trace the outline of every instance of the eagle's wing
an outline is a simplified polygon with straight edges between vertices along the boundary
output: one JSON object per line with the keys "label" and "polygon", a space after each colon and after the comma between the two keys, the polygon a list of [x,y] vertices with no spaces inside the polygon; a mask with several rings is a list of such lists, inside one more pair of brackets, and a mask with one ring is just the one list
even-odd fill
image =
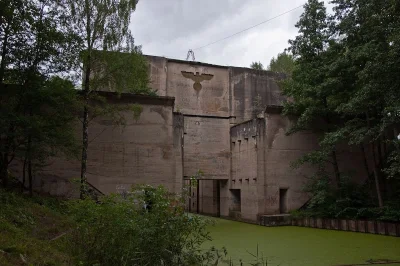
{"label": "eagle's wing", "polygon": [[196,81],[195,78],[195,77],[194,73],[191,72],[181,71],[182,75],[186,78],[188,78],[194,81]]}
{"label": "eagle's wing", "polygon": [[200,82],[206,80],[211,80],[213,77],[213,75],[209,74],[203,74],[199,77],[200,81]]}

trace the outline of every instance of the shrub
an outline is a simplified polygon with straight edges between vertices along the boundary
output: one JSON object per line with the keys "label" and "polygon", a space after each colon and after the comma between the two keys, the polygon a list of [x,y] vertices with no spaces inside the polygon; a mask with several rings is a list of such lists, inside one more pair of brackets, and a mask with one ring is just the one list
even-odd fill
{"label": "shrub", "polygon": [[[184,213],[184,197],[171,195],[162,187],[139,186],[134,188],[128,193],[101,197],[99,204],[90,199],[79,200],[70,202],[70,214],[77,223],[76,227],[70,237],[71,245],[71,251],[77,261],[84,265],[98,264],[103,265],[200,265],[207,259],[200,247],[204,241],[211,240],[206,228],[210,222],[204,218]],[[143,208],[143,204],[151,202],[151,208],[147,210]]]}

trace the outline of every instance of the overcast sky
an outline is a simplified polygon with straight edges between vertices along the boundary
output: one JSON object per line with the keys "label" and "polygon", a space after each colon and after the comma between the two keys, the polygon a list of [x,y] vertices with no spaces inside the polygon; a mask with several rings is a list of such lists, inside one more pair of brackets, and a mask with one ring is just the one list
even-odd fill
{"label": "overcast sky", "polygon": [[[131,27],[136,43],[142,45],[142,50],[144,54],[180,59],[186,59],[188,50],[197,48],[228,36],[304,4],[307,0],[175,0],[140,0],[136,10],[132,18]],[[303,7],[250,30],[228,39],[198,50],[194,50],[196,61],[224,65],[248,67],[254,61],[261,61],[266,67],[269,63],[270,59],[288,47],[288,40],[296,36],[297,31],[294,26],[303,11]]]}

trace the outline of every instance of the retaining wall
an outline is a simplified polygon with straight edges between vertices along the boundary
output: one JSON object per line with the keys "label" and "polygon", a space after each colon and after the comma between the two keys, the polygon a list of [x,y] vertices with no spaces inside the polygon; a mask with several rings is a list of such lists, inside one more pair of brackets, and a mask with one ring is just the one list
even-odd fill
{"label": "retaining wall", "polygon": [[335,230],[356,232],[376,234],[392,236],[400,237],[400,223],[379,221],[357,220],[331,219],[312,218],[305,218],[301,219],[292,219],[291,225],[296,226],[316,228],[325,229]]}

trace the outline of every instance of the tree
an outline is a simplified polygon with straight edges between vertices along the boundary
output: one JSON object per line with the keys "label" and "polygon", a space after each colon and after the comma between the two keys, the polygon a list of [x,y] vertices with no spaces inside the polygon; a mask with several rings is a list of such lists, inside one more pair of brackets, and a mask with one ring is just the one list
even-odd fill
{"label": "tree", "polygon": [[252,62],[250,66],[250,68],[258,70],[264,70],[264,67],[262,63],[260,62]]}
{"label": "tree", "polygon": [[343,143],[360,148],[364,155],[364,163],[368,181],[370,176],[375,187],[377,202],[380,207],[384,207],[384,198],[388,198],[390,187],[386,184],[386,195],[382,195],[382,183],[388,182],[384,175],[392,178],[399,175],[399,153],[398,136],[400,121],[400,80],[397,73],[400,68],[399,53],[400,28],[399,17],[400,3],[396,1],[360,0],[334,0],[334,15],[327,18],[321,2],[310,0],[305,7],[305,11],[297,25],[300,33],[295,40],[290,41],[290,49],[296,60],[296,65],[291,78],[284,82],[284,92],[292,101],[285,104],[285,113],[299,116],[290,133],[305,129],[317,131],[321,136],[320,142],[321,150],[309,154],[301,159],[299,163],[309,162],[318,164],[325,163],[329,159],[333,163],[337,185],[342,181],[335,154],[337,145]]}
{"label": "tree", "polygon": [[43,79],[38,82],[36,87],[31,88],[24,98],[23,104],[24,108],[23,117],[25,126],[22,131],[25,140],[19,149],[20,157],[24,158],[23,171],[22,189],[25,185],[25,173],[28,172],[29,187],[29,191],[32,196],[33,190],[33,177],[38,170],[47,165],[47,160],[51,157],[62,155],[74,157],[77,155],[79,146],[76,141],[74,127],[78,105],[78,98],[72,82],[58,77],[53,77],[48,79]]}
{"label": "tree", "polygon": [[341,128],[340,134],[348,138],[350,144],[360,145],[363,151],[365,143],[369,146],[373,159],[372,168],[379,207],[384,205],[381,189],[382,169],[386,163],[388,152],[388,142],[392,141],[396,134],[388,133],[400,122],[397,114],[400,109],[399,94],[400,83],[396,73],[400,66],[396,58],[398,51],[395,44],[398,40],[399,25],[398,18],[399,4],[395,1],[357,0],[348,1],[340,0],[335,0],[335,15],[332,21],[336,22],[334,26],[335,35],[340,36],[340,46],[342,46],[342,56],[335,64],[337,68],[332,79],[341,84],[345,84],[346,93],[342,94],[341,101],[337,109],[341,116],[347,118],[346,124]]}
{"label": "tree", "polygon": [[[54,75],[64,75],[72,66],[71,56],[76,51],[79,41],[67,26],[64,15],[57,1],[34,0],[21,2],[17,0],[7,2],[5,11],[2,16],[1,28],[5,29],[2,35],[2,60],[1,64],[2,86],[1,93],[5,100],[1,102],[1,138],[0,145],[1,161],[0,166],[2,174],[3,184],[7,187],[8,179],[8,166],[16,158],[25,158],[24,169],[27,164],[28,174],[32,179],[32,163],[39,158],[46,158],[55,152],[70,146],[70,142],[73,138],[71,134],[71,127],[72,105],[76,98],[71,88],[56,79]],[[68,109],[57,109],[57,105],[62,107],[64,103]],[[56,113],[49,117],[49,112],[55,109]],[[67,101],[54,104],[60,98]],[[34,152],[34,147],[40,147],[40,152]],[[52,153],[43,152],[51,149]],[[47,141],[39,141],[45,137]],[[55,122],[51,119],[60,119]]]}
{"label": "tree", "polygon": [[[77,0],[65,0],[69,7],[71,20],[77,32],[84,42],[84,47],[81,53],[81,58],[83,63],[82,70],[84,74],[82,86],[83,107],[82,134],[83,138],[81,165],[81,199],[86,193],[86,187],[87,179],[86,175],[87,163],[87,152],[89,144],[89,121],[94,118],[90,112],[90,104],[92,99],[99,100],[99,96],[95,93],[100,90],[110,89],[118,92],[122,91],[140,93],[149,93],[148,85],[147,62],[141,55],[140,48],[134,45],[134,40],[128,28],[131,16],[135,9],[137,4],[137,0],[121,0],[103,1]],[[126,52],[122,55],[118,52]],[[106,102],[103,98],[102,103]]]}
{"label": "tree", "polygon": [[271,60],[269,65],[267,69],[274,72],[287,74],[289,76],[291,75],[294,69],[294,59],[292,55],[288,53],[284,52],[283,53],[279,53],[276,58],[274,56]]}
{"label": "tree", "polygon": [[[317,0],[310,0],[304,6],[304,12],[301,16],[299,21],[296,25],[299,31],[299,35],[293,40],[288,41],[290,45],[289,49],[296,61],[296,67],[293,72],[291,78],[284,82],[283,87],[283,94],[293,100],[285,102],[284,111],[285,115],[296,115],[298,118],[288,133],[291,134],[303,130],[311,130],[321,135],[335,130],[336,126],[334,122],[336,115],[335,111],[336,103],[330,99],[332,92],[332,84],[326,81],[326,76],[329,66],[329,62],[335,54],[327,50],[329,42],[328,20],[324,3]],[[309,162],[315,164],[321,164],[332,163],[337,186],[340,186],[340,175],[335,146],[333,143],[321,143],[321,150],[314,152],[303,158],[302,163]]]}

